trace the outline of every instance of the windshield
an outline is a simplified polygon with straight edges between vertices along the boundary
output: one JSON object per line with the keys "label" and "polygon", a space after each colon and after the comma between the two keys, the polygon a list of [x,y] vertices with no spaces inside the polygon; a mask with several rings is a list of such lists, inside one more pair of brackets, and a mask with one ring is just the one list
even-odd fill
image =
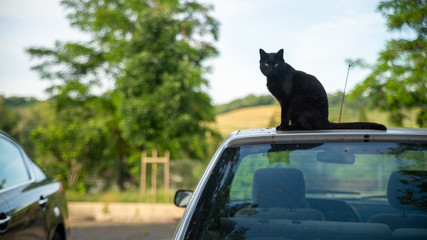
{"label": "windshield", "polygon": [[[340,239],[389,239],[395,234],[412,234],[427,230],[427,144],[420,144],[376,142],[340,143],[290,144],[267,144],[238,146],[225,149],[209,178],[195,211],[187,235],[192,239],[329,239],[336,237]],[[404,229],[416,229],[411,232]]]}

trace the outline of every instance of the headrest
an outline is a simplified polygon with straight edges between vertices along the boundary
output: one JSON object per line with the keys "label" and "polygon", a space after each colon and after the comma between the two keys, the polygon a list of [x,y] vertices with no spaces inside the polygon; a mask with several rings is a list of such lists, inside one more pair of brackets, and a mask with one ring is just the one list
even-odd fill
{"label": "headrest", "polygon": [[421,171],[404,170],[398,171],[392,173],[389,180],[387,188],[387,193],[388,199],[391,205],[399,209],[404,210],[420,210],[427,211],[427,171]]}
{"label": "headrest", "polygon": [[269,208],[305,208],[305,184],[303,175],[300,170],[289,168],[266,168],[264,169],[260,169],[256,171],[254,176],[252,193],[254,204],[258,204],[258,207]]}

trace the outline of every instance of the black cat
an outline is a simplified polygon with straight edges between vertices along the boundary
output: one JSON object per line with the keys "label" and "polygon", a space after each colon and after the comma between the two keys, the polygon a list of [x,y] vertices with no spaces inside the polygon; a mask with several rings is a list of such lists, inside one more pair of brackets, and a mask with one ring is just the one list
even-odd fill
{"label": "black cat", "polygon": [[283,48],[276,53],[267,53],[260,48],[260,70],[267,78],[267,88],[277,100],[280,104],[281,108],[281,124],[275,129],[280,130],[308,130],[331,129],[367,129],[386,130],[385,126],[381,124],[364,122],[340,123],[332,123],[328,121],[328,101],[326,92],[319,80],[315,77],[304,72],[296,70],[284,61],[283,54]]}

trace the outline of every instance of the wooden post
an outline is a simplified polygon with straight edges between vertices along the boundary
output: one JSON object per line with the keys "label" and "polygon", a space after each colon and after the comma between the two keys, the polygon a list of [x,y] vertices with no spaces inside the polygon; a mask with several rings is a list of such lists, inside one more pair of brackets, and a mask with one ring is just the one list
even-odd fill
{"label": "wooden post", "polygon": [[165,199],[168,203],[169,202],[170,184],[170,167],[169,163],[170,155],[169,151],[166,151],[165,154],[164,172],[164,176],[165,192]]}
{"label": "wooden post", "polygon": [[145,200],[145,196],[146,174],[146,164],[145,160],[147,157],[147,155],[145,151],[143,153],[142,151],[141,164],[141,171],[140,188],[141,200],[143,201]]}
{"label": "wooden post", "polygon": [[165,151],[165,157],[157,157],[157,149],[153,149],[152,157],[147,157],[146,152],[142,152],[141,163],[141,179],[140,183],[141,195],[141,199],[145,201],[146,169],[146,163],[152,163],[151,180],[151,187],[152,201],[156,203],[157,185],[157,163],[164,163],[164,176],[165,196],[165,200],[169,203],[170,181],[170,166],[169,161],[170,155],[169,151]]}
{"label": "wooden post", "polygon": [[152,201],[155,202],[156,202],[156,195],[157,191],[156,187],[157,173],[157,162],[156,164],[157,156],[157,149],[154,148],[152,154],[152,158],[153,162],[152,163],[151,180],[151,189]]}

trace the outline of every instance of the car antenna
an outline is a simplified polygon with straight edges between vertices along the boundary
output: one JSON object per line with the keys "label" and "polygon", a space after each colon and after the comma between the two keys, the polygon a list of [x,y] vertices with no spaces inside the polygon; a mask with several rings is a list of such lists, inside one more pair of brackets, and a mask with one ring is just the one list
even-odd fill
{"label": "car antenna", "polygon": [[340,109],[339,118],[338,122],[341,122],[341,118],[343,106],[345,95],[347,84],[349,73],[351,65],[350,63],[348,66],[347,76],[346,77],[344,89],[343,93],[342,98]]}

